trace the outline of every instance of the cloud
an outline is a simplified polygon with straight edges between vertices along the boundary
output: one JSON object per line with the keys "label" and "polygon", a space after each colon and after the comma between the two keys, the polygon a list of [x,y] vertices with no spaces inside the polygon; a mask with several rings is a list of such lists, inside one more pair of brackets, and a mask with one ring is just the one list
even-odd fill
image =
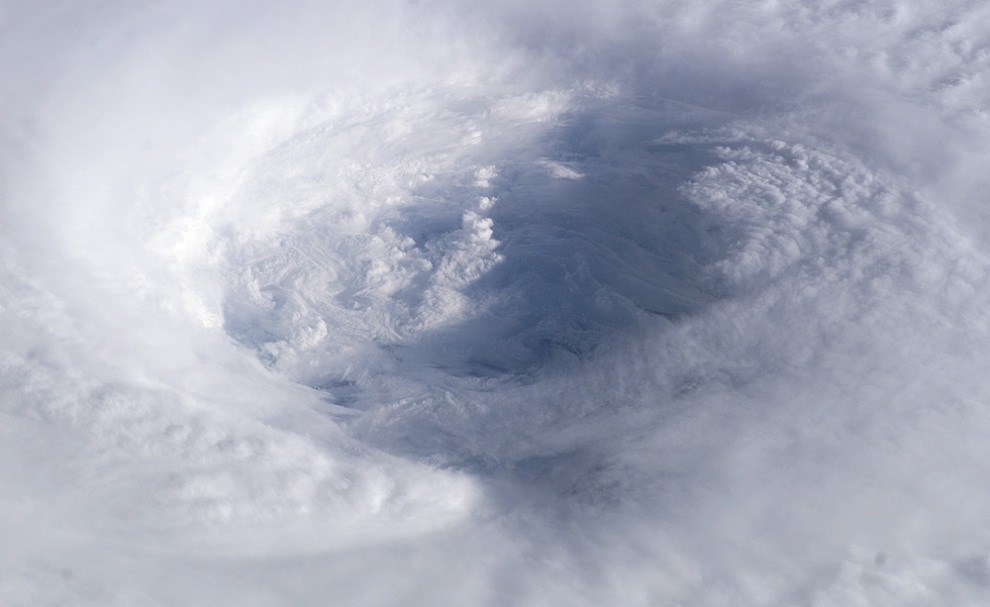
{"label": "cloud", "polygon": [[260,3],[52,4],[43,12],[13,3],[0,11],[0,157],[3,167],[0,237],[0,406],[5,418],[0,443],[0,597],[13,604],[215,604],[388,604],[982,604],[990,543],[985,506],[988,299],[985,188],[985,9],[969,4],[874,0],[866,3],[586,2],[579,7],[551,0],[534,3],[298,3],[275,10]]}

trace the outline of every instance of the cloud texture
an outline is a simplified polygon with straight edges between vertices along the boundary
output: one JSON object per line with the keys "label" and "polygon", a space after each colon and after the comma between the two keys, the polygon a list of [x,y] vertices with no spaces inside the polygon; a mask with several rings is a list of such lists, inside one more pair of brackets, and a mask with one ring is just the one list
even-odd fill
{"label": "cloud texture", "polygon": [[0,4],[0,538],[0,602],[11,605],[982,605],[990,592],[989,414],[990,218],[985,211],[990,10],[969,2],[556,2],[461,3],[441,1],[266,4],[174,1],[161,3],[65,2]]}

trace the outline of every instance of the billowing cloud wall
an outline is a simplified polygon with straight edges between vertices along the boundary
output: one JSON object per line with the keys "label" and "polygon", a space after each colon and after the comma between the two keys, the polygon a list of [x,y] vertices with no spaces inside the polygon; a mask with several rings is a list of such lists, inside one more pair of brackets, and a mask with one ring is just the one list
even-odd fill
{"label": "billowing cloud wall", "polygon": [[990,591],[989,415],[990,299],[986,245],[988,9],[966,2],[511,2],[195,3],[11,2],[0,9],[0,435],[0,603],[7,605],[984,605]]}

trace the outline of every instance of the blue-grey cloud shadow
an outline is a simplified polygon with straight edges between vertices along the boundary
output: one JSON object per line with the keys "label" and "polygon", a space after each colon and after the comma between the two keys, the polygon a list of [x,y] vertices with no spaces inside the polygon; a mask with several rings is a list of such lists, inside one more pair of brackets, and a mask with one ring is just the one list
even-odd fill
{"label": "blue-grey cloud shadow", "polygon": [[[614,107],[598,107],[575,113],[547,132],[538,152],[502,162],[492,193],[498,200],[490,214],[502,261],[464,291],[481,311],[467,320],[423,333],[413,342],[395,347],[396,356],[421,364],[426,361],[455,375],[526,378],[566,361],[589,357],[603,340],[639,329],[644,319],[667,323],[695,313],[724,295],[704,268],[724,255],[730,231],[687,199],[678,189],[700,169],[715,162],[711,143],[683,142],[671,133],[714,122],[710,112],[661,103],[648,107],[627,103]],[[395,223],[405,233],[426,242],[448,227],[413,212]]]}

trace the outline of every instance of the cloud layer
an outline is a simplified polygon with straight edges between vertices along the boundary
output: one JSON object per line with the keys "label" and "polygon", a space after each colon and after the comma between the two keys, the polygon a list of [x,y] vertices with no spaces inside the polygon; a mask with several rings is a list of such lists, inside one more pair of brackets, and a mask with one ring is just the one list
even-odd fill
{"label": "cloud layer", "polygon": [[0,597],[10,605],[393,605],[900,605],[983,604],[990,589],[987,417],[989,220],[983,207],[989,14],[971,3],[859,2],[589,2],[576,6],[550,0],[534,3],[296,3],[277,11],[260,3],[49,3],[44,11],[12,2],[0,9],[0,211],[0,412]]}

